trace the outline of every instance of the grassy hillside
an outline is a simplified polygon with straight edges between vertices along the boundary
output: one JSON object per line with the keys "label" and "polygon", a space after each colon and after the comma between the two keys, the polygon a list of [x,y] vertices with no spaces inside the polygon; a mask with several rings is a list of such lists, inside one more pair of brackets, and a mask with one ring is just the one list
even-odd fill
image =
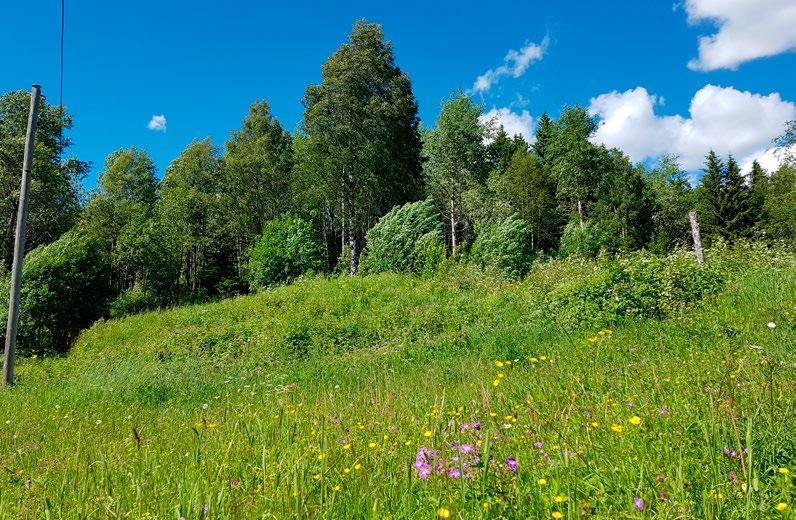
{"label": "grassy hillside", "polygon": [[790,254],[757,255],[748,251],[709,255],[710,267],[698,271],[685,256],[662,259],[640,255],[623,263],[568,260],[540,264],[522,283],[506,284],[456,265],[428,280],[396,275],[308,280],[252,296],[98,323],[83,334],[67,358],[22,361],[17,387],[3,393],[0,408],[0,516],[19,518],[283,518],[292,517],[359,518],[642,518],[787,518],[795,504],[796,432],[796,266]]}

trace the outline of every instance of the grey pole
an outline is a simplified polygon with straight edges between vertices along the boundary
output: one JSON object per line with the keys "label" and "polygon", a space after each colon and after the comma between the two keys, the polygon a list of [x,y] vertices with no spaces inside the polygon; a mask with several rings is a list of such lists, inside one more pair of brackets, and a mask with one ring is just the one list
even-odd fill
{"label": "grey pole", "polygon": [[16,226],[16,231],[7,326],[6,331],[2,380],[4,387],[13,384],[14,378],[14,367],[17,329],[18,324],[20,291],[26,234],[26,224],[28,209],[28,203],[35,134],[37,125],[40,96],[40,85],[32,85],[30,108],[24,152],[21,186]]}
{"label": "grey pole", "polygon": [[698,263],[700,266],[704,264],[704,258],[701,240],[700,230],[696,212],[691,210],[688,214],[690,220],[695,253]]}

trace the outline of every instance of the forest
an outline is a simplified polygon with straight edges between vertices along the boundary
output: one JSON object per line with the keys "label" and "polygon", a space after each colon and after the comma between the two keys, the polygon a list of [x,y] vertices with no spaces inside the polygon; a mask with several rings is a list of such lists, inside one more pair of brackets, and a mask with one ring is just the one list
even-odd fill
{"label": "forest", "polygon": [[[80,332],[96,320],[248,293],[290,282],[306,274],[357,275],[387,271],[431,273],[447,262],[469,263],[507,279],[521,279],[536,260],[555,257],[613,255],[641,249],[660,254],[691,246],[688,211],[696,210],[706,244],[752,239],[770,243],[796,241],[796,158],[786,154],[796,139],[796,122],[781,130],[782,164],[776,171],[764,171],[756,161],[745,174],[734,157],[709,152],[697,185],[674,156],[665,156],[654,164],[635,164],[619,149],[608,149],[589,140],[601,122],[580,105],[563,107],[559,117],[540,116],[532,144],[482,117],[483,108],[463,92],[452,92],[432,126],[421,126],[409,76],[398,66],[380,25],[359,21],[347,41],[323,63],[321,84],[307,86],[302,99],[304,114],[301,127],[291,134],[271,113],[267,100],[253,102],[239,129],[233,130],[223,147],[206,139],[195,139],[160,175],[146,150],[129,147],[112,152],[101,167],[96,189],[82,192],[82,182],[91,165],[70,155],[72,117],[59,106],[43,104],[36,139],[19,342],[24,354],[65,353]],[[0,292],[6,293],[11,264],[28,96],[20,90],[0,96],[0,213],[4,225],[0,239]]]}

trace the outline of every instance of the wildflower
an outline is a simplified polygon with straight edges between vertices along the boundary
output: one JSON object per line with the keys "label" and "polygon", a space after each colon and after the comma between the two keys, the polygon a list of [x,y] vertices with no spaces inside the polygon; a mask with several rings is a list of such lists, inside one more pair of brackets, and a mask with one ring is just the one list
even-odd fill
{"label": "wildflower", "polygon": [[344,450],[350,450],[351,448],[351,443],[346,443],[348,444],[344,444],[343,447]]}
{"label": "wildflower", "polygon": [[209,504],[204,504],[203,506],[203,510],[204,516],[208,516],[209,512]]}
{"label": "wildflower", "polygon": [[498,379],[503,379],[504,377],[504,373],[498,373],[497,376]]}
{"label": "wildflower", "polygon": [[632,408],[634,405],[635,404],[631,401],[627,403],[627,407],[630,408]]}
{"label": "wildflower", "polygon": [[437,516],[441,518],[446,519],[450,518],[451,514],[450,510],[447,509],[443,507],[440,507],[437,511]]}
{"label": "wildflower", "polygon": [[333,491],[337,492],[341,490],[341,485],[338,484],[333,487]]}
{"label": "wildflower", "polygon": [[321,461],[325,459],[326,457],[327,456],[323,453],[319,453],[317,457],[317,460]]}
{"label": "wildflower", "polygon": [[776,323],[774,322],[770,322],[767,324],[768,328],[772,330],[776,328]]}
{"label": "wildflower", "polygon": [[482,507],[484,510],[488,510],[491,506],[491,505],[488,501],[484,501],[486,502],[483,502]]}
{"label": "wildflower", "polygon": [[636,510],[643,510],[645,506],[644,501],[639,497],[634,497],[633,502],[634,502],[634,506]]}
{"label": "wildflower", "polygon": [[231,489],[232,488],[236,488],[238,485],[238,480],[236,479],[232,479],[230,482]]}
{"label": "wildflower", "polygon": [[376,443],[371,441],[370,443],[369,441],[368,447],[372,449],[376,447],[377,445]]}
{"label": "wildflower", "polygon": [[349,474],[351,470],[351,469],[347,467],[346,468],[345,467],[343,471],[344,473],[345,474]]}
{"label": "wildflower", "polygon": [[788,476],[790,473],[789,469],[785,467],[782,467],[778,469],[778,473],[784,476]]}
{"label": "wildflower", "polygon": [[535,357],[532,357],[528,360],[532,363],[537,363],[538,361],[539,360]]}
{"label": "wildflower", "polygon": [[356,463],[354,466],[354,470],[358,471],[360,470],[362,466],[361,463]]}
{"label": "wildflower", "polygon": [[495,364],[496,367],[501,368],[505,365],[504,364],[502,361],[496,361]]}
{"label": "wildflower", "polygon": [[461,472],[459,468],[455,467],[450,467],[448,470],[447,474],[449,478],[451,478],[456,479],[461,477]]}
{"label": "wildflower", "polygon": [[621,425],[614,423],[613,425],[612,423],[611,430],[615,433],[623,433],[624,429],[625,428]]}
{"label": "wildflower", "polygon": [[463,454],[472,454],[475,452],[475,448],[473,445],[469,444],[463,444],[458,447],[459,451]]}
{"label": "wildflower", "polygon": [[559,503],[563,503],[566,499],[567,498],[561,495],[558,495],[554,497],[554,502]]}
{"label": "wildflower", "polygon": [[553,511],[551,514],[552,518],[557,520],[563,518],[563,514],[561,512],[557,511]]}
{"label": "wildflower", "polygon": [[512,457],[508,457],[504,460],[509,470],[513,472],[516,475],[518,471],[518,466],[516,458]]}
{"label": "wildflower", "polygon": [[546,479],[545,478],[541,478],[537,480],[537,484],[541,486],[545,486],[547,483]]}
{"label": "wildflower", "polygon": [[543,442],[538,440],[534,442],[534,447],[538,449],[541,449],[543,445]]}
{"label": "wildflower", "polygon": [[599,426],[599,422],[595,421],[592,421],[590,424],[591,427],[593,428],[597,428]]}
{"label": "wildflower", "polygon": [[321,479],[321,475],[319,474],[315,474],[313,477],[314,481],[315,479],[316,481]]}
{"label": "wildflower", "polygon": [[544,355],[540,355],[539,357],[540,361],[544,361],[548,358]]}
{"label": "wildflower", "polygon": [[731,483],[735,484],[738,482],[737,477],[737,473],[734,471],[730,471],[728,474],[728,479]]}
{"label": "wildflower", "polygon": [[659,415],[665,416],[669,414],[669,410],[668,407],[662,407],[659,411]]}
{"label": "wildflower", "polygon": [[425,432],[424,430],[423,436],[428,438],[432,436],[432,431],[430,430],[426,430]]}
{"label": "wildflower", "polygon": [[209,406],[208,403],[204,403],[202,406],[203,411],[204,410],[207,410]]}
{"label": "wildflower", "polygon": [[780,502],[775,505],[775,509],[780,512],[784,512],[788,507],[788,504],[784,502]]}
{"label": "wildflower", "polygon": [[500,379],[495,379],[492,384],[496,387],[499,386],[500,382]]}
{"label": "wildflower", "polygon": [[642,421],[641,417],[634,415],[629,420],[630,423],[635,426],[639,426],[640,425]]}

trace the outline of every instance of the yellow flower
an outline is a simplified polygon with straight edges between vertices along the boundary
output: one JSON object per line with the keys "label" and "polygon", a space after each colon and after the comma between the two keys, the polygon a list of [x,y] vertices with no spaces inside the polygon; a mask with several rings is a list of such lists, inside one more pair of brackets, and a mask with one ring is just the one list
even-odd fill
{"label": "yellow flower", "polygon": [[624,431],[624,427],[621,425],[615,424],[615,423],[611,425],[611,430],[616,433],[621,433]]}
{"label": "yellow flower", "polygon": [[351,468],[346,467],[346,469],[345,467],[343,471],[344,473],[345,474],[349,474],[351,470],[349,469]]}
{"label": "yellow flower", "polygon": [[780,502],[775,505],[775,509],[780,512],[784,512],[788,507],[788,504],[784,502]]}
{"label": "yellow flower", "polygon": [[541,478],[537,480],[538,485],[543,486],[545,486],[547,483],[546,479],[542,478]]}
{"label": "yellow flower", "polygon": [[498,414],[494,412],[490,412],[489,416],[490,415],[492,417],[496,417],[497,415]]}
{"label": "yellow flower", "polygon": [[558,519],[556,520],[563,518],[563,514],[561,512],[555,511],[551,515],[553,519]]}
{"label": "yellow flower", "polygon": [[483,509],[487,510],[488,509],[492,506],[491,505],[490,503],[485,501],[482,505]]}
{"label": "yellow flower", "polygon": [[498,379],[500,379],[504,378],[504,374],[502,373],[498,373],[497,376]]}
{"label": "yellow flower", "polygon": [[437,516],[441,518],[446,519],[450,518],[451,514],[450,510],[447,509],[443,507],[440,507],[437,511]]}
{"label": "yellow flower", "polygon": [[599,426],[599,422],[595,421],[592,421],[590,424],[591,427],[593,428],[597,428]]}
{"label": "yellow flower", "polygon": [[563,503],[566,499],[567,498],[561,495],[558,495],[554,497],[554,502],[559,503]]}
{"label": "yellow flower", "polygon": [[359,471],[362,467],[361,463],[356,463],[354,466],[354,470]]}
{"label": "yellow flower", "polygon": [[501,368],[505,365],[504,364],[502,361],[496,361],[495,364],[496,367]]}
{"label": "yellow flower", "polygon": [[321,475],[320,474],[316,474],[312,477],[316,480],[320,480],[321,479]]}
{"label": "yellow flower", "polygon": [[317,459],[318,460],[320,461],[325,459],[326,457],[327,456],[323,453],[319,453],[321,454],[318,454]]}
{"label": "yellow flower", "polygon": [[629,420],[630,423],[635,426],[639,426],[640,425],[642,421],[641,417],[634,415]]}
{"label": "yellow flower", "polygon": [[409,440],[405,441],[404,444],[405,446],[409,446],[411,445],[411,441]]}
{"label": "yellow flower", "polygon": [[207,428],[210,429],[215,428],[217,425],[217,423],[214,423],[212,422],[207,424]]}
{"label": "yellow flower", "polygon": [[500,383],[500,379],[495,379],[493,382],[493,386],[497,387]]}
{"label": "yellow flower", "polygon": [[506,362],[505,360],[505,365],[508,366],[509,366],[513,363],[511,361],[507,360]]}
{"label": "yellow flower", "polygon": [[539,358],[542,361],[544,361],[548,358],[544,355],[540,355]]}
{"label": "yellow flower", "polygon": [[778,473],[784,476],[788,476],[790,473],[789,469],[785,467],[782,467],[778,469]]}
{"label": "yellow flower", "polygon": [[372,449],[376,447],[378,445],[375,442],[371,441],[370,443],[369,441],[368,447]]}
{"label": "yellow flower", "polygon": [[345,450],[349,450],[351,449],[351,445],[352,444],[348,443],[344,445],[343,444],[343,449]]}
{"label": "yellow flower", "polygon": [[389,435],[388,434],[384,434],[383,436],[383,440],[385,440],[385,441],[389,439]]}
{"label": "yellow flower", "polygon": [[340,485],[336,485],[332,488],[334,489],[332,490],[336,492],[341,490],[341,486]]}
{"label": "yellow flower", "polygon": [[427,438],[432,436],[432,431],[428,430],[426,430],[423,434],[424,437],[428,437]]}
{"label": "yellow flower", "polygon": [[537,363],[538,361],[539,360],[535,357],[532,357],[528,360],[532,363]]}

